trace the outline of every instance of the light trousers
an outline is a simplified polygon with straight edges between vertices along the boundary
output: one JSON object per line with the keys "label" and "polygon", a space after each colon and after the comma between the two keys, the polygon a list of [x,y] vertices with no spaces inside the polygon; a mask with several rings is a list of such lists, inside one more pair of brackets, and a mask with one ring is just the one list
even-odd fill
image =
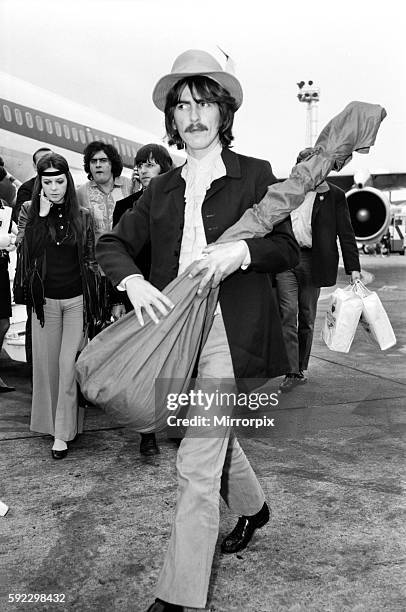
{"label": "light trousers", "polygon": [[[205,437],[196,437],[189,428],[179,448],[177,459],[178,491],[174,522],[167,552],[157,586],[157,597],[170,603],[197,608],[205,608],[214,552],[219,530],[219,503],[221,494],[231,511],[237,515],[254,515],[262,508],[265,498],[256,476],[235,436],[229,428],[218,427],[209,437],[206,427]],[[195,388],[211,394],[220,379],[228,379],[226,387],[230,391],[230,379],[234,381],[234,373],[222,315],[217,313],[199,361]]]}
{"label": "light trousers", "polygon": [[83,328],[83,296],[59,300],[47,298],[44,307],[45,324],[42,328],[34,312],[32,316],[33,381],[33,392],[30,430],[48,434],[65,441],[71,440],[83,430],[83,410],[79,410],[77,387],[75,372],[75,361],[78,351],[82,348],[84,339]]}

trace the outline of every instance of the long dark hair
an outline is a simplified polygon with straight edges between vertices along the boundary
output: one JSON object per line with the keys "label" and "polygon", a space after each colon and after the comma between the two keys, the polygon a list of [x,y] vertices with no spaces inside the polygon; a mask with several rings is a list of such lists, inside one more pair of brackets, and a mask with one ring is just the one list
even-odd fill
{"label": "long dark hair", "polygon": [[[61,155],[52,152],[42,157],[38,162],[37,167],[38,174],[35,181],[32,196],[32,202],[29,214],[29,220],[39,216],[40,204],[40,193],[42,189],[41,177],[45,170],[52,167],[62,172],[67,177],[67,187],[64,199],[64,206],[67,220],[70,225],[74,239],[77,241],[81,231],[82,227],[79,204],[77,199],[75,187],[72,176],[70,172],[67,160]],[[56,231],[55,229],[56,221],[51,214],[48,217],[49,231],[52,239],[55,240]]]}
{"label": "long dark hair", "polygon": [[230,147],[231,143],[234,138],[232,132],[234,116],[237,106],[235,99],[217,81],[205,76],[198,75],[186,77],[177,82],[167,94],[165,109],[165,124],[169,145],[176,145],[178,149],[184,148],[184,144],[174,124],[174,112],[185,86],[189,86],[190,91],[195,101],[204,100],[218,105],[220,114],[219,137],[221,143],[223,147]]}

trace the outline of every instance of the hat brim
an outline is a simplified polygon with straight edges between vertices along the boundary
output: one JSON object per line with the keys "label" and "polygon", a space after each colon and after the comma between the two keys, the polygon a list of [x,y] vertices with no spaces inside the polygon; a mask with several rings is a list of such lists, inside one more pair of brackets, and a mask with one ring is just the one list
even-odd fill
{"label": "hat brim", "polygon": [[216,81],[229,92],[229,93],[236,101],[237,109],[241,106],[243,99],[243,94],[241,85],[237,78],[230,73],[222,71],[215,72],[206,72],[198,73],[194,72],[186,73],[173,73],[166,75],[159,80],[153,91],[152,98],[155,105],[158,109],[164,112],[165,108],[167,95],[171,88],[179,81],[187,77],[199,75],[209,77]]}

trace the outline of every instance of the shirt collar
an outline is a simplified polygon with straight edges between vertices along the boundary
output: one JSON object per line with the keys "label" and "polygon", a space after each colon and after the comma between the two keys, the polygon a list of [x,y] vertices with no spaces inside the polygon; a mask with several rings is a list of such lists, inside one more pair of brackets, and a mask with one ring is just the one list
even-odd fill
{"label": "shirt collar", "polygon": [[220,142],[218,142],[217,145],[202,158],[201,159],[197,159],[188,154],[187,155],[187,163],[183,168],[188,165],[191,170],[200,169],[205,169],[209,167],[215,163],[220,156],[221,158],[222,148]]}
{"label": "shirt collar", "polygon": [[[114,179],[113,189],[117,187],[122,187],[124,183],[123,182],[123,178],[120,176]],[[97,187],[101,192],[102,190],[96,182],[92,179],[89,182],[92,187]]]}
{"label": "shirt collar", "polygon": [[330,191],[330,187],[326,181],[324,181],[318,185],[314,190],[317,193],[324,193]]}

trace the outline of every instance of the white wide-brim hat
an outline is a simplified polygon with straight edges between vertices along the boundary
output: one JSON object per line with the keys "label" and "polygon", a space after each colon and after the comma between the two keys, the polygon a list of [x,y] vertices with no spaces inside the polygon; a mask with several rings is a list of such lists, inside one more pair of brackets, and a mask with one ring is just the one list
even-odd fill
{"label": "white wide-brim hat", "polygon": [[207,52],[200,50],[195,50],[191,49],[186,51],[177,57],[172,67],[171,73],[166,75],[159,80],[155,86],[152,96],[153,101],[159,110],[164,111],[168,92],[178,81],[189,76],[200,75],[210,78],[218,82],[236,101],[237,109],[241,106],[243,99],[243,94],[241,85],[237,78],[232,74],[223,70],[219,62]]}

